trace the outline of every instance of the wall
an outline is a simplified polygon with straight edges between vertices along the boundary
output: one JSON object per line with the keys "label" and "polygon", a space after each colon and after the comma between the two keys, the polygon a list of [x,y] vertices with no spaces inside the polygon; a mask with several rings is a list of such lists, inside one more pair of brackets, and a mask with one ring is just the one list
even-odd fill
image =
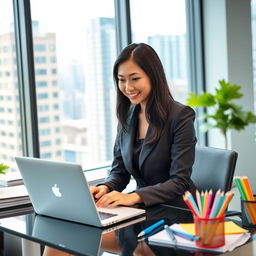
{"label": "wall", "polygon": [[[214,88],[218,85],[218,80],[223,79],[230,82],[238,84],[242,86],[241,92],[245,95],[238,103],[246,110],[254,111],[254,94],[253,85],[252,62],[252,47],[251,24],[251,18],[250,1],[238,0],[203,0],[204,22],[205,58],[206,80],[206,87],[208,91],[213,92]],[[250,179],[252,186],[256,189],[256,181],[254,174],[256,163],[255,125],[250,125],[245,130],[240,132],[232,131],[229,134],[229,147],[238,152],[239,155],[235,175],[247,175]],[[224,147],[224,141],[221,134],[217,131],[211,131],[209,134],[209,145],[216,147]]]}

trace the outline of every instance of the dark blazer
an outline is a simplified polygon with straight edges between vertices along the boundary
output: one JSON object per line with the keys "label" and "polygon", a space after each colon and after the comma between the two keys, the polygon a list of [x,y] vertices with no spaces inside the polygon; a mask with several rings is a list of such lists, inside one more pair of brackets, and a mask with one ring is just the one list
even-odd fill
{"label": "dark blazer", "polygon": [[127,120],[127,127],[126,131],[120,131],[116,139],[114,149],[114,159],[112,165],[112,169],[109,176],[104,184],[110,187],[111,190],[121,191],[126,187],[130,180],[131,174],[137,182],[137,187],[136,191],[140,196],[145,206],[148,206],[161,203],[170,203],[179,206],[185,207],[182,197],[185,191],[189,190],[193,194],[195,194],[195,186],[190,178],[194,161],[196,139],[195,135],[194,126],[195,113],[193,109],[180,103],[171,100],[169,112],[169,117],[163,129],[161,136],[156,142],[147,144],[152,134],[152,128],[149,126],[140,155],[139,162],[139,173],[134,170],[132,163],[134,141],[137,131],[138,114],[139,106],[133,106],[130,111]]}

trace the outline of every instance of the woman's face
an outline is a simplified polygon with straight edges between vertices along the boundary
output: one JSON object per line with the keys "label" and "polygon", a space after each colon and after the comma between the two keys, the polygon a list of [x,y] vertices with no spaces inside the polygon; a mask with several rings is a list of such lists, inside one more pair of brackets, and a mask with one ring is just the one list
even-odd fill
{"label": "woman's face", "polygon": [[151,83],[149,78],[145,72],[132,60],[128,60],[120,64],[118,68],[118,75],[117,73],[118,81],[118,85],[121,92],[127,97],[128,97],[132,104],[135,104],[146,105],[149,95],[151,91]]}

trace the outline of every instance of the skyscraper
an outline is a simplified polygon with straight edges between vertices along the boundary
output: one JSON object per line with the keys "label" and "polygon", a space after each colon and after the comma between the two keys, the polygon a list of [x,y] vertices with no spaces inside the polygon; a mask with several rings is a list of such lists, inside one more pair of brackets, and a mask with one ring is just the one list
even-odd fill
{"label": "skyscraper", "polygon": [[187,96],[188,89],[187,80],[188,75],[187,72],[187,68],[186,45],[186,37],[185,33],[180,35],[154,35],[148,37],[148,43],[155,49],[159,56],[161,60],[165,70],[167,79],[171,90],[171,92],[175,99],[181,102],[184,102]]}
{"label": "skyscraper", "polygon": [[15,169],[14,156],[21,153],[21,136],[20,125],[19,104],[19,100],[17,78],[16,58],[15,47],[15,41],[14,32],[4,34],[0,35],[0,100],[0,148],[1,146],[0,155],[0,162],[3,162],[9,166],[13,169]]}
{"label": "skyscraper", "polygon": [[115,93],[112,76],[112,68],[116,56],[115,35],[114,18],[105,18],[101,17],[91,21],[88,31],[87,39],[88,41],[88,49],[87,64],[85,72],[86,88],[86,104],[89,105],[87,115],[87,119],[90,124],[88,127],[88,144],[92,155],[88,161],[96,163],[112,159],[114,131],[117,130],[112,126],[115,125],[114,118],[114,105],[115,107],[114,96]]}
{"label": "skyscraper", "polygon": [[[59,84],[58,79],[58,71],[56,49],[56,35],[53,33],[49,33],[41,34],[37,26],[33,28],[34,55],[35,65],[35,74],[37,98],[38,121],[40,146],[40,154],[41,158],[62,159],[62,148],[61,129]],[[35,26],[35,21],[32,25]]]}
{"label": "skyscraper", "polygon": [[[62,159],[60,115],[57,70],[56,43],[55,34],[51,33],[47,34],[39,34],[38,22],[33,22],[34,42],[34,53],[37,100],[40,144],[40,152],[42,158],[51,158]],[[14,33],[10,32],[0,36],[0,49],[1,53],[0,58],[0,141],[1,148],[0,155],[0,161],[2,161],[13,169],[16,169],[14,157],[23,153],[21,151],[22,147],[20,125],[19,90],[19,86],[17,78],[16,51],[14,41]]]}
{"label": "skyscraper", "polygon": [[184,33],[180,35],[159,35],[149,36],[148,39],[149,44],[156,50],[160,58],[165,69],[166,75],[170,80],[187,79],[186,60],[186,37]]}

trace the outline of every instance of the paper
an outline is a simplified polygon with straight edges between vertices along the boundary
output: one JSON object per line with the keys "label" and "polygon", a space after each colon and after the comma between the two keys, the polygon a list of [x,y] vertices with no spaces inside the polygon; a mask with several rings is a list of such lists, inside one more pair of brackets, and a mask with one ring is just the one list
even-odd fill
{"label": "paper", "polygon": [[[231,251],[235,248],[245,243],[250,237],[250,233],[243,233],[237,234],[225,235],[225,245],[221,247],[217,248],[203,248],[197,247],[194,241],[190,241],[175,235],[177,241],[177,245],[173,244],[165,230],[163,230],[148,238],[148,240],[150,244],[166,246],[167,247],[172,247],[176,246],[179,248],[187,248],[196,250],[209,251],[222,252]],[[179,230],[185,232],[187,232],[178,224],[174,224],[170,226],[173,229]]]}
{"label": "paper", "polygon": [[28,193],[26,187],[23,185],[17,185],[19,186],[6,187],[0,188],[0,200],[3,200],[13,198],[28,197]]}
{"label": "paper", "polygon": [[[31,206],[31,202],[26,188],[24,185],[20,185],[16,186],[6,187],[0,188],[0,209],[2,212],[6,208],[14,207],[19,206],[30,204]],[[0,215],[1,217],[1,212]]]}
{"label": "paper", "polygon": [[[236,224],[232,221],[226,221],[224,224],[225,233],[226,235],[235,234],[239,234],[248,232],[248,230],[242,228]],[[190,234],[195,235],[195,227],[194,223],[183,223],[179,224],[185,231],[186,232]]]}
{"label": "paper", "polygon": [[11,186],[23,184],[23,182],[20,172],[16,171],[14,172],[8,172],[5,174],[0,174],[0,185],[3,186]]}

